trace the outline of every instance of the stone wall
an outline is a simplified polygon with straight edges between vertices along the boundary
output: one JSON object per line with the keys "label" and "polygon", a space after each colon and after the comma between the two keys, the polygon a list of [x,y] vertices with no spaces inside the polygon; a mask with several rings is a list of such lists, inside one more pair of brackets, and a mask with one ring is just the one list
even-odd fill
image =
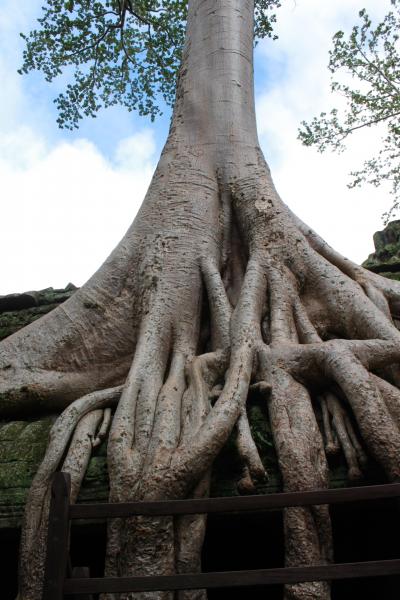
{"label": "stone wall", "polygon": [[396,280],[400,280],[400,220],[396,220],[391,222],[381,231],[376,232],[373,237],[375,252],[369,255],[368,259],[363,263],[363,267],[381,275]]}
{"label": "stone wall", "polygon": [[49,288],[39,291],[32,291],[19,294],[12,294],[4,296],[0,296],[0,341],[25,326],[36,320],[69,298],[77,289],[73,284],[69,284],[65,289],[57,289]]}

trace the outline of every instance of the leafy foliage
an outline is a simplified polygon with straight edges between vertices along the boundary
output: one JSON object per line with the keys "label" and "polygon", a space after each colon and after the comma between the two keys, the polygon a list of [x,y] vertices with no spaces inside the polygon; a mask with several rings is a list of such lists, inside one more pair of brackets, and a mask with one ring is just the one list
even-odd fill
{"label": "leafy foliage", "polygon": [[[59,112],[58,125],[72,130],[78,126],[79,120],[85,116],[95,117],[100,108],[120,104],[130,110],[138,110],[140,115],[149,115],[153,120],[160,111],[160,98],[170,105],[174,102],[176,81],[184,39],[188,0],[47,0],[42,9],[42,16],[38,19],[39,27],[27,35],[21,34],[26,43],[20,74],[34,70],[41,70],[48,82],[65,73],[72,76],[64,91],[55,100]],[[255,12],[255,33],[260,38],[272,35],[272,27],[276,16],[270,10],[280,5],[280,0],[257,0]]]}
{"label": "leafy foliage", "polygon": [[[351,173],[353,178],[348,187],[358,186],[365,182],[378,186],[384,181],[391,181],[391,191],[394,196],[394,204],[386,216],[388,220],[400,203],[400,171],[399,167],[400,149],[400,51],[399,44],[400,22],[400,0],[390,0],[393,8],[375,28],[365,9],[359,13],[360,24],[354,26],[348,40],[342,31],[337,32],[333,39],[334,44],[330,54],[329,68],[333,75],[331,89],[341,95],[346,101],[346,108],[343,112],[335,108],[328,114],[324,112],[309,123],[303,122],[298,138],[307,146],[316,145],[321,152],[329,148],[339,151],[344,150],[346,138],[359,129],[376,126],[383,131],[381,144],[374,156],[365,162],[359,170]],[[352,78],[351,85],[336,79],[337,75],[344,72]]]}

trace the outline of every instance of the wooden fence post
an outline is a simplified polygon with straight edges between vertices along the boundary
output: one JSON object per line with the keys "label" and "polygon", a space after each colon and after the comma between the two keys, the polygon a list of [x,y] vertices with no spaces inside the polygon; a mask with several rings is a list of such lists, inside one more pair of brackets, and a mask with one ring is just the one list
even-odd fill
{"label": "wooden fence post", "polygon": [[71,578],[67,578],[69,520],[95,518],[126,518],[135,515],[149,516],[254,511],[297,506],[305,506],[372,499],[400,497],[400,483],[335,490],[320,490],[242,497],[123,503],[110,503],[87,505],[70,505],[70,476],[65,473],[57,473],[54,478],[50,508],[43,600],[63,600],[64,590],[67,597],[73,595],[86,600],[91,600],[91,594],[105,593],[114,594],[138,592],[225,588],[279,584],[283,585],[311,581],[326,581],[340,579],[372,577],[391,575],[400,576],[400,559],[356,563],[334,564],[260,570],[160,576],[91,578],[88,568],[74,568]]}
{"label": "wooden fence post", "polygon": [[44,575],[43,590],[43,600],[63,600],[63,587],[66,574],[68,558],[69,524],[70,488],[70,478],[69,473],[57,472],[54,477],[52,486],[49,516],[46,558]]}

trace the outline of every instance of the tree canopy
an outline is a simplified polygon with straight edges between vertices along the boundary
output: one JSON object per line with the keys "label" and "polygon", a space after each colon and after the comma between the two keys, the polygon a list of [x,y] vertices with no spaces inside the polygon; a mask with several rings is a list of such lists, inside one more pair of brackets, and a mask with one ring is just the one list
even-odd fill
{"label": "tree canopy", "polygon": [[[176,81],[184,39],[188,0],[47,0],[42,8],[42,15],[38,20],[39,27],[28,34],[21,34],[26,43],[20,74],[34,70],[42,71],[48,82],[66,73],[68,82],[65,89],[55,100],[58,111],[58,123],[61,128],[75,129],[84,116],[94,117],[100,109],[118,104],[154,119],[161,111],[160,100],[171,106],[175,97]],[[276,18],[273,9],[280,5],[280,0],[255,0],[255,35],[259,39],[273,35],[273,24]]]}
{"label": "tree canopy", "polygon": [[375,25],[365,9],[359,12],[360,22],[354,26],[348,38],[343,31],[338,31],[333,38],[333,47],[330,53],[329,68],[332,74],[331,90],[345,101],[344,109],[333,108],[329,113],[323,112],[309,123],[303,121],[299,136],[300,140],[307,146],[315,145],[322,152],[328,149],[342,151],[350,135],[364,128],[376,127],[382,134],[380,146],[374,149],[373,155],[357,170],[351,173],[352,180],[348,187],[358,186],[365,182],[378,186],[385,181],[390,182],[394,203],[387,217],[400,205],[400,171],[399,167],[400,149],[400,53],[399,45],[400,23],[400,0],[391,0],[392,9],[379,24]]}

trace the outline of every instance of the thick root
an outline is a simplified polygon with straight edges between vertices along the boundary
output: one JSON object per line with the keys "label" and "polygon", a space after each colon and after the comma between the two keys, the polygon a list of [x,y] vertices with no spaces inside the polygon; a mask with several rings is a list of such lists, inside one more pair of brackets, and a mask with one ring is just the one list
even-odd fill
{"label": "thick root", "polygon": [[390,413],[377,385],[363,365],[355,359],[354,355],[344,352],[338,354],[334,354],[327,361],[326,365],[330,373],[341,388],[349,401],[362,435],[371,453],[377,461],[382,464],[390,480],[397,481],[400,476],[400,432]]}
{"label": "thick root", "polygon": [[[201,551],[203,544],[206,529],[207,515],[186,515],[176,519],[176,546],[177,550],[176,563],[177,573],[201,573]],[[207,590],[183,590],[176,593],[178,600],[207,600]],[[209,495],[211,472],[208,472],[196,488],[193,497],[196,498],[206,497]]]}
{"label": "thick root", "polygon": [[[121,393],[121,387],[93,393],[74,402],[56,421],[51,431],[48,449],[32,483],[26,505],[22,530],[19,573],[19,600],[39,600],[41,595],[46,547],[48,518],[53,473],[60,467],[71,475],[71,502],[76,499],[92,453],[93,441],[96,437],[99,426],[103,418],[103,408],[115,405]],[[66,458],[63,460],[67,448]]]}
{"label": "thick root", "polygon": [[[328,486],[328,470],[321,436],[315,418],[310,398],[305,388],[280,369],[272,368],[270,374],[272,385],[271,398],[268,405],[271,424],[285,491],[300,491],[324,488]],[[325,564],[332,560],[332,535],[328,508],[323,506],[307,508],[286,508],[284,518],[285,534],[286,566],[292,566]],[[302,600],[306,599],[321,600],[330,598],[329,584],[321,581],[286,586],[285,595],[286,600]]]}
{"label": "thick root", "polygon": [[244,406],[237,422],[237,446],[240,457],[244,465],[244,471],[243,476],[238,485],[240,493],[251,493],[255,492],[255,482],[261,482],[267,477],[267,473],[262,462],[253,438],[251,432],[249,422],[247,416],[246,408]]}
{"label": "thick root", "polygon": [[73,435],[66,457],[61,468],[62,471],[70,474],[71,482],[71,502],[74,503],[78,496],[81,485],[89,463],[93,448],[93,441],[97,435],[98,429],[103,419],[103,410],[97,410],[89,413],[82,418],[78,424]]}
{"label": "thick root", "polygon": [[[348,477],[350,481],[359,481],[362,477],[362,471],[361,467],[366,465],[367,459],[348,416],[345,410],[342,406],[337,396],[329,392],[321,400],[323,415],[324,428],[326,439],[326,454],[328,455],[337,453],[341,446],[348,466]],[[332,420],[331,425],[330,423],[330,417]]]}
{"label": "thick root", "polygon": [[[148,320],[148,333],[139,340],[138,347],[125,388],[115,416],[109,442],[109,466],[112,486],[111,497],[119,500],[138,499],[180,498],[208,492],[208,485],[198,485],[199,481],[209,482],[209,471],[213,461],[228,438],[238,418],[244,414],[249,385],[251,381],[256,346],[260,340],[260,321],[266,280],[257,260],[249,263],[246,275],[247,282],[231,320],[231,331],[227,331],[229,306],[226,297],[221,290],[221,278],[205,266],[208,289],[214,294],[212,304],[216,322],[220,323],[215,343],[226,344],[228,332],[233,339],[231,352],[221,349],[193,358],[187,349],[194,345],[189,339],[184,342],[175,336],[171,348],[166,343],[160,346],[161,338],[154,336],[154,325]],[[203,517],[189,517],[179,520],[175,526],[171,518],[152,519],[141,517],[127,520],[122,527],[117,521],[110,526],[108,545],[107,574],[117,575],[138,574],[167,574],[199,568],[200,547],[204,533],[205,521]],[[142,429],[138,429],[138,402],[150,402],[143,395],[145,365],[154,352],[165,357],[160,362],[160,375],[153,391],[148,424],[150,434],[145,448],[141,448],[140,463],[136,462],[138,440],[145,439]],[[248,428],[241,445],[254,474],[265,473],[260,460],[257,464],[255,446],[248,449],[252,440]],[[169,598],[169,593],[127,594],[126,598],[159,600]],[[214,404],[209,401],[213,391],[224,380],[223,390]],[[204,598],[204,592],[186,592],[182,598]],[[131,433],[121,435],[128,425]]]}

